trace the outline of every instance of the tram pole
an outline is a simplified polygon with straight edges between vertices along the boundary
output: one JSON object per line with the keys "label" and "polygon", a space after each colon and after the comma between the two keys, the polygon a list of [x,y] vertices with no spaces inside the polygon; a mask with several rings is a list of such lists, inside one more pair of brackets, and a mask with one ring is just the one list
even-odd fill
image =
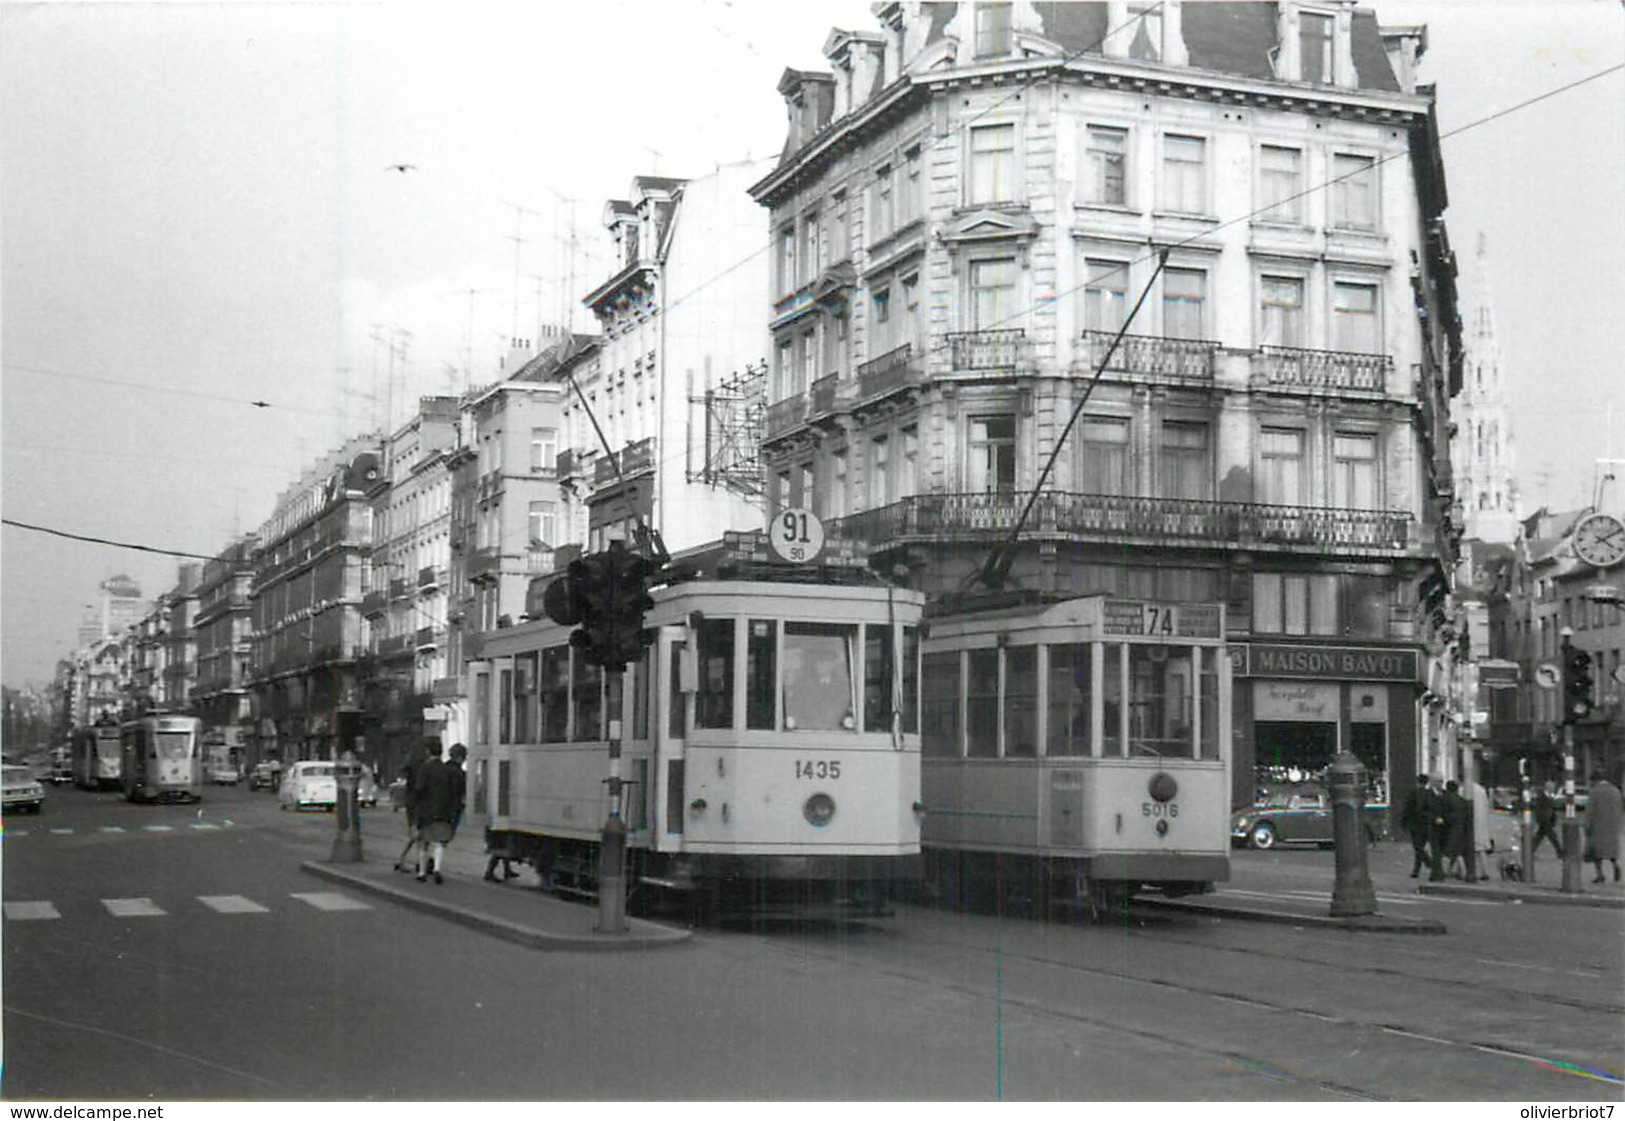
{"label": "tram pole", "polygon": [[[608,812],[602,831],[598,878],[599,917],[595,932],[603,934],[625,934],[628,930],[625,911],[624,859],[626,842],[626,828],[621,815],[620,804],[623,782],[621,776],[621,722],[618,717],[609,718],[606,712],[609,751]],[[620,697],[625,668],[607,670],[606,696]]]}
{"label": "tram pole", "polygon": [[1580,826],[1576,813],[1576,805],[1573,725],[1565,722],[1563,730],[1564,770],[1564,818],[1562,828],[1563,853],[1561,863],[1561,891],[1567,893],[1580,893],[1581,887],[1582,855],[1581,849]]}

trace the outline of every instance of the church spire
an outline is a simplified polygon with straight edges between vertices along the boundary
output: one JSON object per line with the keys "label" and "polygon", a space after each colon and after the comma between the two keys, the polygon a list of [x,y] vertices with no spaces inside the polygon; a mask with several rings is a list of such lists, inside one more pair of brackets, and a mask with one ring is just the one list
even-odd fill
{"label": "church spire", "polygon": [[1503,378],[1503,362],[1495,324],[1493,297],[1489,271],[1487,238],[1482,231],[1478,235],[1474,277],[1466,319],[1466,383],[1451,408],[1458,429],[1451,448],[1457,488],[1466,518],[1467,538],[1509,544],[1515,539],[1519,514],[1510,415]]}

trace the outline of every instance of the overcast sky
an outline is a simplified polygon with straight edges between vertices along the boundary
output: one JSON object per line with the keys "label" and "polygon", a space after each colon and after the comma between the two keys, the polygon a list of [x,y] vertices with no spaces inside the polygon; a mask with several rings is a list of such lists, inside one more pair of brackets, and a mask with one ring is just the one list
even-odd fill
{"label": "overcast sky", "polygon": [[[821,46],[831,26],[874,28],[867,1],[669,0],[604,5],[0,4],[0,467],[5,517],[108,540],[208,555],[262,522],[303,465],[419,397],[490,380],[509,336],[536,337],[538,324],[590,326],[576,300],[608,274],[601,208],[638,174],[689,175],[782,146],[785,114],[775,87],[783,67],[822,68]],[[1526,507],[1586,503],[1596,457],[1625,455],[1625,113],[1625,82],[1618,72],[1444,140],[1451,204],[1447,217],[1469,294],[1477,290],[1476,236],[1485,233]],[[1407,3],[1372,2],[1382,22],[1431,25],[1422,78],[1437,84],[1445,132],[1625,61],[1625,23],[1618,0],[1471,0]],[[173,585],[177,559],[5,527],[0,545],[0,675],[6,683],[46,682],[103,578],[128,572],[150,597]]]}

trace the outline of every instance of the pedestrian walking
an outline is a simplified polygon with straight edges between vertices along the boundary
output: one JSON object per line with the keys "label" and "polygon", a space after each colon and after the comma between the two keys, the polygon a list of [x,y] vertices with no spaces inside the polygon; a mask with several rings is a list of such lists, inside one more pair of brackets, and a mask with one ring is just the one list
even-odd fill
{"label": "pedestrian walking", "polygon": [[1536,828],[1536,832],[1530,848],[1531,858],[1543,839],[1550,841],[1558,859],[1562,859],[1564,854],[1557,830],[1558,813],[1556,803],[1553,796],[1553,784],[1548,781],[1536,793],[1533,804],[1533,818]]}
{"label": "pedestrian walking", "polygon": [[1488,794],[1483,784],[1475,779],[1469,783],[1467,798],[1469,804],[1471,824],[1471,850],[1474,858],[1468,862],[1468,874],[1480,881],[1489,880],[1487,870],[1493,843],[1491,835],[1491,810]]}
{"label": "pedestrian walking", "polygon": [[416,870],[416,861],[410,858],[420,842],[417,805],[416,776],[429,759],[439,757],[440,747],[437,740],[425,738],[410,755],[399,776],[404,781],[403,806],[406,816],[407,835],[405,843],[394,866],[395,870],[401,872],[411,872]]}
{"label": "pedestrian walking", "polygon": [[1428,791],[1428,835],[1430,870],[1429,881],[1441,881],[1445,879],[1446,856],[1448,847],[1450,822],[1445,792],[1441,787],[1438,775],[1430,775]]}
{"label": "pedestrian walking", "polygon": [[1467,860],[1471,844],[1472,831],[1470,803],[1460,794],[1460,784],[1455,780],[1449,780],[1446,785],[1443,801],[1444,833],[1444,854],[1448,863],[1449,873],[1465,880],[1467,876]]}
{"label": "pedestrian walking", "polygon": [[1430,815],[1432,796],[1427,775],[1417,775],[1415,788],[1407,794],[1400,816],[1400,823],[1410,836],[1413,852],[1413,866],[1410,874],[1411,878],[1417,878],[1424,864],[1431,864],[1428,852],[1431,823]]}
{"label": "pedestrian walking", "polygon": [[420,841],[416,879],[423,883],[431,873],[436,884],[443,883],[442,871],[445,847],[453,838],[464,808],[466,779],[462,766],[467,754],[467,748],[459,743],[452,746],[449,760],[430,759],[417,773],[415,780]]}
{"label": "pedestrian walking", "polygon": [[1621,819],[1625,812],[1625,802],[1619,789],[1612,784],[1599,772],[1592,775],[1585,815],[1586,843],[1585,857],[1595,866],[1594,884],[1604,882],[1603,861],[1607,859],[1613,866],[1613,880],[1618,883],[1621,879],[1619,856]]}

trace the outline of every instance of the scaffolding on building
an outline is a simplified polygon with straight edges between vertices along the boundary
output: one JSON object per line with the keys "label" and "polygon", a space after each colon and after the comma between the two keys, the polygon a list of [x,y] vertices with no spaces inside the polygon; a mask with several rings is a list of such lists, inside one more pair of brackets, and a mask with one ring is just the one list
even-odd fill
{"label": "scaffolding on building", "polygon": [[752,499],[764,493],[760,455],[760,445],[766,411],[766,360],[733,374],[690,403],[703,405],[705,426],[702,463],[688,470],[688,480],[723,487]]}

